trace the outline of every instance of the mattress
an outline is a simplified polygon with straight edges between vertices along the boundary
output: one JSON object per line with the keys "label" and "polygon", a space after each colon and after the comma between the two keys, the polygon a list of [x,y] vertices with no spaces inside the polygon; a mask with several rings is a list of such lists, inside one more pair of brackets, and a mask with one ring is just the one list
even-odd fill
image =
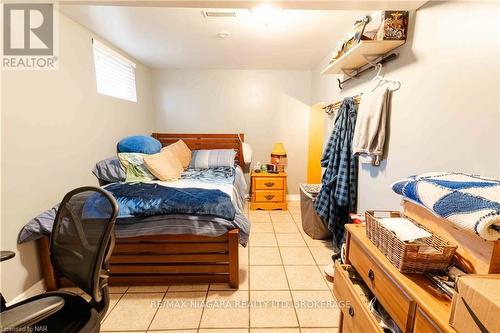
{"label": "mattress", "polygon": [[[171,182],[154,181],[160,185],[179,188],[189,188],[218,189],[229,195],[235,207],[236,213],[233,221],[211,216],[199,216],[179,214],[162,215],[143,217],[119,217],[116,222],[115,231],[116,237],[121,238],[154,235],[169,235],[188,234],[204,236],[218,236],[238,227],[240,244],[246,245],[249,237],[250,223],[244,215],[245,196],[247,186],[242,169],[237,165],[235,168],[195,169],[188,169],[182,175],[181,179]],[[58,205],[39,215],[23,227],[18,238],[18,243],[30,241],[50,234]]]}

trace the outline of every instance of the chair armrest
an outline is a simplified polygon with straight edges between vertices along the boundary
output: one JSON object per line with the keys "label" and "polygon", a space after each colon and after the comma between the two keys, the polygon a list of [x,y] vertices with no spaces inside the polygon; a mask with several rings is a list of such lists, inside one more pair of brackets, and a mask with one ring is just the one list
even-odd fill
{"label": "chair armrest", "polygon": [[14,330],[32,325],[48,317],[61,309],[64,305],[64,299],[58,296],[48,296],[50,297],[45,297],[11,308],[0,313],[0,331],[14,331]]}
{"label": "chair armrest", "polygon": [[3,261],[8,260],[14,257],[15,256],[15,252],[9,251],[0,251],[0,261]]}

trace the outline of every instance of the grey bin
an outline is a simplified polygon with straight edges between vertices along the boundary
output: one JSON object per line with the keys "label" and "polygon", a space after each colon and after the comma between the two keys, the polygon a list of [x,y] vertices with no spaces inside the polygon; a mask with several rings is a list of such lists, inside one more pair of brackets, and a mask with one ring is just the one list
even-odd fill
{"label": "grey bin", "polygon": [[332,235],[328,229],[326,224],[317,214],[314,207],[314,203],[319,192],[321,184],[300,184],[300,202],[302,223],[302,227],[305,233],[313,239],[331,239]]}

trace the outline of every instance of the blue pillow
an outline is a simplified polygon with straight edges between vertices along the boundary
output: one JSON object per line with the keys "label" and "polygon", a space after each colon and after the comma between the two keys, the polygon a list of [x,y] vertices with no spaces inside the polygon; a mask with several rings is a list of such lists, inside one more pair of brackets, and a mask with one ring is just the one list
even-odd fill
{"label": "blue pillow", "polygon": [[118,153],[135,153],[152,154],[159,153],[162,147],[160,142],[154,138],[150,136],[140,135],[130,136],[123,139],[118,143],[117,147]]}

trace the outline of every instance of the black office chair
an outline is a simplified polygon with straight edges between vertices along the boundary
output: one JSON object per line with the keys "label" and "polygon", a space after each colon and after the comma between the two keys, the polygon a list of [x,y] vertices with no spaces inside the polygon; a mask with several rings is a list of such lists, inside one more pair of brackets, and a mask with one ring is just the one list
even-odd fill
{"label": "black office chair", "polygon": [[91,300],[87,302],[84,298],[74,293],[61,291],[44,293],[3,309],[0,313],[0,331],[40,331],[53,333],[80,332],[99,332],[100,322],[109,307],[109,294],[107,282],[109,275],[109,266],[108,261],[114,246],[114,226],[118,211],[118,206],[115,200],[108,192],[96,187],[82,187],[71,191],[64,198],[58,210],[51,235],[50,248],[50,256],[51,262],[57,272],[62,276],[68,279],[90,296]]}

